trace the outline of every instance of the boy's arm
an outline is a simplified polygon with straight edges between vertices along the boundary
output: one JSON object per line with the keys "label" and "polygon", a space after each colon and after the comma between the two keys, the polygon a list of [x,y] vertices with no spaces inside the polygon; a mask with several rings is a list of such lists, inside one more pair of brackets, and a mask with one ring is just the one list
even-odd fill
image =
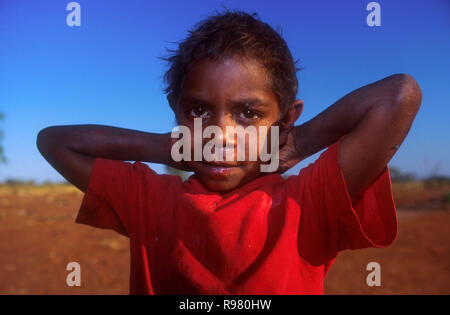
{"label": "boy's arm", "polygon": [[69,125],[67,126],[56,126],[48,127],[40,131],[37,137],[37,147],[46,160],[66,179],[82,191],[86,192],[92,167],[96,157],[119,160],[132,161],[142,161],[168,164],[178,168],[170,158],[170,148],[171,142],[170,133],[164,134],[149,133],[114,127],[99,125]]}
{"label": "boy's arm", "polygon": [[304,124],[294,128],[294,144],[300,160],[319,151],[337,141],[344,135],[347,135],[341,142],[339,154],[339,162],[351,199],[356,200],[358,196],[381,172],[397,150],[407,134],[420,106],[422,96],[420,87],[413,77],[405,74],[396,74],[360,88],[348,94],[314,118]]}

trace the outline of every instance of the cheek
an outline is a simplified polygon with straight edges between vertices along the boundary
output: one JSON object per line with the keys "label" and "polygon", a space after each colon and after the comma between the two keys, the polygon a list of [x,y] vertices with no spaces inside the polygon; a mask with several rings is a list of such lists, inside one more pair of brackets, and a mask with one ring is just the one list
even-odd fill
{"label": "cheek", "polygon": [[[268,133],[267,132],[267,128],[263,127],[262,128],[258,128],[257,131],[256,135],[246,135],[245,140],[245,146],[246,158],[250,161],[254,161],[259,160],[260,154],[263,149],[264,152],[265,141],[266,143]],[[266,145],[267,146],[271,145],[270,144],[270,140]],[[256,155],[256,160],[255,158]]]}
{"label": "cheek", "polygon": [[[270,127],[265,125],[263,126],[255,126],[256,132],[246,133],[240,136],[235,134],[234,141],[232,135],[222,135],[228,137],[230,143],[235,143],[235,149],[234,153],[235,161],[237,160],[242,161],[242,152],[245,152],[244,161],[249,165],[260,161],[260,152],[268,153],[271,149],[271,141],[270,141],[272,133]],[[197,155],[201,155],[200,159],[203,159],[204,148],[207,143],[212,142],[208,145],[213,145],[213,139],[223,139],[219,135],[213,134],[211,138],[203,138],[203,130],[199,129],[196,135],[193,122],[182,120],[178,122],[178,126],[182,126],[189,130],[188,139],[186,139],[190,144],[190,161],[195,161],[195,150],[197,146],[198,150]],[[274,135],[278,135],[275,131]]]}

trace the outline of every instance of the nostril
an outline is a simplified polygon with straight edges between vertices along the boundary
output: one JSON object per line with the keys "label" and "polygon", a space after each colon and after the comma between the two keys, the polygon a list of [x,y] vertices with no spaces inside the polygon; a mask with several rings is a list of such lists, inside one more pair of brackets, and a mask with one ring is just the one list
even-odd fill
{"label": "nostril", "polygon": [[233,161],[235,160],[234,155],[235,157],[236,148],[233,146],[213,146],[211,150],[211,152],[214,156],[214,160],[223,161]]}

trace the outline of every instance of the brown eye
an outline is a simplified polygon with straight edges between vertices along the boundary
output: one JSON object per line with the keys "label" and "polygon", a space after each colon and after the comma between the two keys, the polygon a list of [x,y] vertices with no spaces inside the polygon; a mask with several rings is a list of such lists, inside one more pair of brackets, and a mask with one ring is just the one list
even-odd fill
{"label": "brown eye", "polygon": [[192,108],[190,114],[195,117],[204,117],[206,114],[207,113],[205,108],[202,106],[195,106],[193,107]]}
{"label": "brown eye", "polygon": [[257,119],[259,117],[257,113],[249,109],[245,109],[242,113],[243,117],[246,119]]}

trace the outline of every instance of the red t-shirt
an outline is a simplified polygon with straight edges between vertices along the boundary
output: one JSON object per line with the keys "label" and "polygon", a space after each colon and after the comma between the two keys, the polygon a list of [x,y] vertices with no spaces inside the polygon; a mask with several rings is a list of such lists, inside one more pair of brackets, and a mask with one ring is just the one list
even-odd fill
{"label": "red t-shirt", "polygon": [[387,166],[365,191],[360,201],[352,206],[338,162],[338,142],[331,146],[312,164],[286,179],[278,174],[265,175],[225,195],[206,190],[193,175],[183,183],[178,176],[158,175],[145,164],[97,158],[94,163],[87,191],[84,197],[76,221],[97,227],[112,229],[130,238],[131,263],[130,280],[130,294],[322,294],[324,277],[339,251],[368,247],[383,247],[392,244],[397,234],[397,218],[392,196],[389,172]]}

